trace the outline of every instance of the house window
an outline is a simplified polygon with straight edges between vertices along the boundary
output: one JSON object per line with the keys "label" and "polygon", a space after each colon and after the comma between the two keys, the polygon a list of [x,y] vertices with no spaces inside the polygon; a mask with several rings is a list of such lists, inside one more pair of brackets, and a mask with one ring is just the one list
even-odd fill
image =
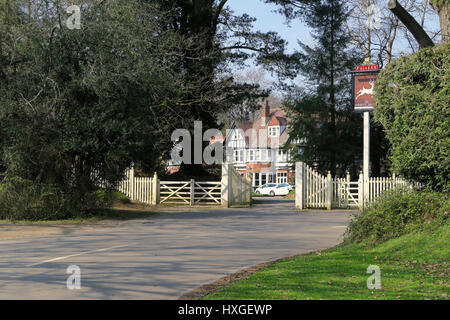
{"label": "house window", "polygon": [[259,149],[257,150],[256,151],[256,161],[260,161],[261,159],[261,150]]}
{"label": "house window", "polygon": [[260,185],[260,174],[258,173],[254,173],[253,184],[253,186],[259,187]]}
{"label": "house window", "polygon": [[287,173],[285,172],[279,172],[277,175],[277,182],[278,184],[282,184],[287,183]]}
{"label": "house window", "polygon": [[261,175],[261,185],[265,185],[267,182],[267,174],[263,173]]}
{"label": "house window", "polygon": [[273,137],[279,137],[280,135],[280,127],[278,126],[271,126],[273,127],[269,127],[269,137],[275,138]]}
{"label": "house window", "polygon": [[255,161],[255,150],[249,150],[249,161]]}
{"label": "house window", "polygon": [[238,162],[240,163],[244,161],[243,157],[244,153],[243,155],[243,150],[235,150],[234,153],[234,162]]}
{"label": "house window", "polygon": [[274,174],[270,173],[269,175],[268,173],[268,183],[274,183]]}
{"label": "house window", "polygon": [[270,162],[271,160],[271,152],[270,148],[269,150],[265,149],[267,150],[261,150],[261,161],[265,161]]}

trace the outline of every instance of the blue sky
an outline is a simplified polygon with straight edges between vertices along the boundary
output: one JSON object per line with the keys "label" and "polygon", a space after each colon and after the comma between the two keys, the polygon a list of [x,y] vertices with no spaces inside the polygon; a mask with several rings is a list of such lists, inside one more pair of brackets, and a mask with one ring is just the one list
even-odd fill
{"label": "blue sky", "polygon": [[[264,32],[273,31],[277,32],[280,36],[288,42],[288,52],[292,52],[299,49],[298,40],[312,46],[314,45],[309,28],[297,19],[291,22],[289,27],[286,23],[286,20],[284,16],[276,12],[277,6],[272,4],[267,4],[260,0],[228,0],[227,5],[238,15],[246,13],[258,20],[254,24],[254,29]],[[410,53],[409,45],[405,38],[399,32],[394,47],[394,55],[398,54],[402,55],[406,53]],[[426,30],[439,30],[439,20],[436,14],[427,15],[426,24]],[[268,75],[268,80],[277,81],[269,75]],[[299,77],[296,81],[300,85],[302,81]],[[241,72],[242,70],[236,71]]]}
{"label": "blue sky", "polygon": [[277,6],[269,4],[265,4],[262,0],[229,0],[228,5],[234,10],[236,14],[240,14],[247,13],[251,16],[257,18],[257,20],[254,25],[256,30],[259,30],[264,32],[273,31],[277,32],[284,39],[288,41],[288,48],[290,52],[298,48],[297,40],[307,43],[312,42],[308,28],[297,20],[290,23],[290,27],[286,25],[286,18],[280,14],[272,11],[276,10]]}
{"label": "blue sky", "polygon": [[[236,14],[240,14],[247,13],[251,16],[257,18],[257,20],[254,25],[256,30],[265,31],[275,31],[289,43],[288,49],[291,51],[298,48],[297,40],[300,40],[305,43],[312,44],[312,39],[310,35],[310,31],[307,26],[298,21],[298,20],[291,22],[291,27],[287,27],[285,17],[280,14],[272,11],[277,10],[277,6],[272,4],[266,4],[261,0],[228,0],[227,5],[234,10]],[[431,15],[427,15],[425,28],[427,31],[434,30],[439,30],[439,20],[436,14]],[[403,39],[397,39],[396,46],[397,51],[404,51],[409,49],[408,43]]]}

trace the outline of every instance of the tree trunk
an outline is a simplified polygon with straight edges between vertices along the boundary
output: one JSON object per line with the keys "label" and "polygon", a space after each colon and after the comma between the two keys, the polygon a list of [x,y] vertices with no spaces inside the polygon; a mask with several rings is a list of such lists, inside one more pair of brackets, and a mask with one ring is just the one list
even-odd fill
{"label": "tree trunk", "polygon": [[332,175],[335,176],[337,163],[336,162],[336,154],[334,149],[337,144],[336,137],[337,137],[336,118],[336,108],[335,85],[335,52],[334,15],[334,11],[332,11],[331,16],[331,21],[330,25],[331,31],[330,54],[330,114],[331,127],[330,125],[332,140],[331,165],[330,170]]}
{"label": "tree trunk", "polygon": [[[183,19],[181,29],[184,34],[192,37],[193,45],[186,49],[186,54],[185,67],[187,71],[186,79],[186,83],[191,83],[194,88],[187,97],[189,101],[193,101],[189,106],[190,110],[189,113],[193,120],[202,120],[203,132],[216,126],[216,121],[213,114],[211,114],[208,107],[201,98],[203,92],[202,91],[211,87],[214,81],[216,57],[214,43],[214,38],[215,34],[214,25],[215,12],[213,6],[213,1],[209,0],[193,0],[184,2],[182,15]],[[201,164],[195,164],[195,150],[193,142],[191,148],[191,163],[182,165],[180,169],[180,173],[193,176],[201,176],[206,174]],[[201,149],[207,145],[204,141]],[[193,128],[194,124],[193,122],[190,127]]]}
{"label": "tree trunk", "polygon": [[392,37],[388,40],[387,49],[387,64],[390,64],[392,60],[392,54],[394,42],[396,38],[397,34],[397,31],[399,23],[398,19],[396,19],[396,22],[394,26],[393,27],[393,33]]}
{"label": "tree trunk", "polygon": [[434,0],[436,1],[431,1],[431,4],[433,8],[437,13],[439,16],[441,30],[442,40],[443,43],[448,43],[450,39],[450,4],[448,0]]}
{"label": "tree trunk", "polygon": [[390,0],[388,6],[388,7],[402,22],[408,29],[412,34],[418,43],[421,48],[430,47],[434,46],[434,43],[424,30],[414,18],[395,0]]}

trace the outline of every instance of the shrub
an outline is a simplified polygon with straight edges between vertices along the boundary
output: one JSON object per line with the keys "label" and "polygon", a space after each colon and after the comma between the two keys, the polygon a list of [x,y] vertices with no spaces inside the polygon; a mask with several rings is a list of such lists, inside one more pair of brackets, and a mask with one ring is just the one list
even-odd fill
{"label": "shrub", "polygon": [[118,201],[123,204],[130,204],[131,202],[130,198],[123,194],[119,192],[115,191],[113,191],[113,200]]}
{"label": "shrub", "polygon": [[0,188],[0,219],[19,220],[52,220],[65,219],[84,216],[87,216],[105,206],[107,202],[105,198],[98,197],[93,193],[81,193],[74,190],[64,190],[59,187],[46,184],[38,184],[32,181],[19,178],[4,180]]}
{"label": "shrub", "polygon": [[127,204],[131,203],[131,202],[130,198],[123,194],[117,191],[101,189],[100,189],[96,191],[96,195],[99,201],[108,205],[112,204],[114,202],[119,202],[123,204]]}
{"label": "shrub", "polygon": [[395,238],[415,230],[433,230],[438,226],[447,223],[448,214],[450,206],[449,195],[445,193],[404,189],[386,192],[376,203],[368,207],[352,221],[346,232],[345,241],[354,243],[363,242],[374,244],[386,241],[390,239]]}
{"label": "shrub", "polygon": [[389,65],[380,74],[376,82],[375,105],[375,119],[382,123],[388,139],[392,146],[392,169],[408,179],[421,182],[436,190],[446,191],[450,190],[450,48],[449,44],[421,50],[414,54],[399,59]]}

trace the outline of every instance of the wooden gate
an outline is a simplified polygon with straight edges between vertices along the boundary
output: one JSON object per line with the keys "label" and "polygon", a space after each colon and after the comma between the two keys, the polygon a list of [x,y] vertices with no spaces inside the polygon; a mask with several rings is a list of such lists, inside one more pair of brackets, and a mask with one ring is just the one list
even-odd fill
{"label": "wooden gate", "polygon": [[191,185],[190,181],[184,181],[180,182],[176,181],[160,181],[160,204],[186,204],[190,205],[191,191]]}
{"label": "wooden gate", "polygon": [[362,204],[363,197],[362,193],[363,187],[362,177],[357,181],[351,181],[349,175],[345,178],[337,178],[333,180],[333,206],[339,208],[362,208],[363,202]]}
{"label": "wooden gate", "polygon": [[[220,205],[228,207],[232,205],[251,205],[251,181],[243,178],[234,168],[232,164],[226,163],[222,165],[222,181],[196,181],[192,179],[189,181],[160,181],[156,173],[151,177],[136,177],[134,169],[132,167],[126,170],[123,180],[110,186],[105,182],[98,182],[97,187],[102,188],[109,189],[113,188],[128,196],[131,200],[153,205],[163,204],[194,205]],[[99,173],[94,170],[92,173],[92,180],[98,180]]]}
{"label": "wooden gate", "polygon": [[376,201],[381,195],[387,191],[402,187],[406,188],[421,187],[419,183],[411,183],[393,176],[392,178],[371,178],[365,181],[361,172],[358,181],[351,181],[348,172],[346,178],[332,178],[330,173],[326,176],[322,175],[304,163],[298,162],[296,165],[296,207],[300,209],[309,208],[351,208],[360,209]]}
{"label": "wooden gate", "polygon": [[161,181],[159,186],[160,190],[160,204],[199,205],[221,205],[221,181],[215,182],[217,181],[209,182],[197,181],[193,180],[187,181]]}
{"label": "wooden gate", "polygon": [[213,204],[211,205],[221,204],[221,181],[217,182],[195,182],[194,189],[194,204]]}
{"label": "wooden gate", "polygon": [[330,172],[327,176],[322,175],[304,163],[297,163],[296,170],[296,206],[302,208],[324,208],[331,209],[333,191],[332,189],[333,185]]}

